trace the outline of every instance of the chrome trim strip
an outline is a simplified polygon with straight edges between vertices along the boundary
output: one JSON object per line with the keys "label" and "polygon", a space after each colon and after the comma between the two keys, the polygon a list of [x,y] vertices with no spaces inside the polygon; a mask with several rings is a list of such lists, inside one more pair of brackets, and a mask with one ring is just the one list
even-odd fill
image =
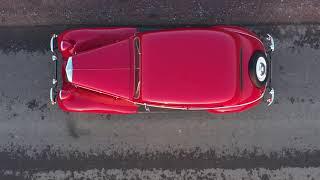
{"label": "chrome trim strip", "polygon": [[174,107],[170,107],[158,105],[151,105],[144,103],[134,102],[129,100],[129,102],[131,102],[137,105],[145,106],[159,108],[168,109],[183,110],[190,110],[188,108],[184,108]]}
{"label": "chrome trim strip", "polygon": [[268,36],[267,40],[269,40],[271,44],[270,45],[271,52],[272,51],[276,50],[275,49],[275,45],[273,37],[269,34],[266,35]]}
{"label": "chrome trim strip", "polygon": [[52,79],[52,83],[54,86],[57,82],[57,80],[56,79]]}
{"label": "chrome trim strip", "polygon": [[257,40],[264,46],[263,42],[257,37],[250,34],[245,33],[237,30],[231,29],[227,29],[230,31],[238,33],[244,35],[254,38]]}
{"label": "chrome trim strip", "polygon": [[240,68],[239,66],[240,71],[239,69],[240,73],[239,71],[240,75],[239,74],[240,77],[240,89],[242,93],[243,87],[243,50],[244,49],[240,48]]}
{"label": "chrome trim strip", "polygon": [[229,106],[219,107],[213,108],[209,108],[209,110],[212,109],[212,110],[217,109],[222,109],[233,108],[240,107],[254,103],[262,99],[264,95],[264,92],[260,97],[252,101],[245,103],[237,105]]}
{"label": "chrome trim strip", "polygon": [[54,39],[58,37],[56,34],[53,34],[50,41],[50,48],[51,52],[55,53],[54,52]]}
{"label": "chrome trim strip", "polygon": [[269,92],[269,93],[271,96],[272,97],[268,99],[267,102],[268,103],[267,106],[271,106],[273,104],[275,96],[275,92],[273,88],[272,87],[270,91]]}
{"label": "chrome trim strip", "polygon": [[[261,96],[254,100],[249,102],[237,105],[227,106],[220,107],[206,108],[188,108],[170,107],[158,105],[152,105],[148,104],[146,105],[150,107],[163,108],[168,109],[185,110],[217,110],[222,109],[235,108],[245,106],[256,102],[262,99],[263,98],[266,91],[266,89],[265,89]],[[144,106],[147,104],[145,103],[141,103],[135,102],[128,100],[130,102],[134,103],[138,105]]]}
{"label": "chrome trim strip", "polygon": [[57,56],[56,55],[52,55],[52,61],[56,61],[57,60]]}
{"label": "chrome trim strip", "polygon": [[50,100],[52,105],[56,104],[56,102],[53,96],[53,88],[51,88],[50,91]]}
{"label": "chrome trim strip", "polygon": [[60,49],[63,51],[64,50],[63,46],[64,42],[64,40],[62,40],[60,45]]}
{"label": "chrome trim strip", "polygon": [[53,61],[55,66],[54,67],[54,78],[52,80],[53,87],[51,88],[50,89],[50,100],[52,105],[56,104],[56,100],[57,96],[56,92],[57,86],[57,72],[58,58],[55,53],[54,48],[54,41],[56,37],[57,39],[58,35],[54,34],[51,36],[50,43],[50,51],[52,52],[51,59]]}
{"label": "chrome trim strip", "polygon": [[61,101],[62,99],[62,90],[59,91],[59,97]]}

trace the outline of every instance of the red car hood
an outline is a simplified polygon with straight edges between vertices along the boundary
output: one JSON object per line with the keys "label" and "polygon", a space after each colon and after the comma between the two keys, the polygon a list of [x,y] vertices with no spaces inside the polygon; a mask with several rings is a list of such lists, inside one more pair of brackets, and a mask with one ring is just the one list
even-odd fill
{"label": "red car hood", "polygon": [[130,87],[130,83],[131,65],[132,57],[130,51],[130,40],[126,40],[113,44],[109,45],[96,49],[81,53],[72,57],[72,64],[73,68],[72,83],[78,86],[103,93],[125,98],[129,98]]}
{"label": "red car hood", "polygon": [[207,104],[231,104],[238,100],[240,91],[239,88],[240,79],[239,60],[240,54],[236,39],[229,33],[218,31],[198,29],[198,30],[166,31],[154,33],[148,33],[141,35],[142,65],[142,79],[141,100],[148,102],[166,104],[206,105]]}

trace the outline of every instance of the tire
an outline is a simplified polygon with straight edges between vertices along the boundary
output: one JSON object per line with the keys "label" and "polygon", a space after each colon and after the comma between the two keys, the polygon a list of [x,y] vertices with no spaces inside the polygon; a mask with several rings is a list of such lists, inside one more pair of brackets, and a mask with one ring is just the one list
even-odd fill
{"label": "tire", "polygon": [[270,70],[270,63],[265,54],[266,53],[260,52],[255,52],[252,56],[249,62],[249,75],[252,82],[256,87],[260,88],[266,85],[267,82],[269,78]]}

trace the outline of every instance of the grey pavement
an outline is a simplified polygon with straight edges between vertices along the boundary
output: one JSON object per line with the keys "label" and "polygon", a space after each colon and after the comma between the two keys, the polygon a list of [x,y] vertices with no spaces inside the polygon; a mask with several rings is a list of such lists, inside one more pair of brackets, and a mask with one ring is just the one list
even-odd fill
{"label": "grey pavement", "polygon": [[27,1],[15,0],[0,0],[0,26],[23,26],[46,25],[95,25],[93,24],[103,25],[172,25],[225,24],[270,24],[285,23],[289,24],[293,23],[297,24],[306,23],[320,23],[320,2],[317,0],[270,0],[266,1],[260,0],[241,0],[237,1],[229,0],[173,0],[164,0],[160,1],[156,0],[84,0],[80,1],[74,0],[31,0]]}
{"label": "grey pavement", "polygon": [[[82,1],[68,0],[44,0],[40,1],[0,0],[0,179],[219,179],[262,179],[315,180],[320,178],[320,70],[320,1],[312,0],[278,0],[262,1],[200,0],[196,1],[184,0],[167,1],[145,0],[86,0]],[[52,66],[49,56],[48,46],[50,34],[72,28],[102,26],[167,26],[207,26],[217,24],[244,25],[257,32],[269,32],[275,37],[276,51],[273,57],[274,84],[277,100],[270,109],[263,104],[247,112],[236,114],[216,115],[205,112],[168,111],[151,110],[152,112],[133,115],[104,115],[65,113],[48,102]]]}
{"label": "grey pavement", "polygon": [[250,180],[315,180],[320,178],[320,168],[285,168],[274,170],[260,168],[251,170],[243,169],[203,169],[199,170],[195,169],[172,170],[154,169],[150,170],[132,169],[125,170],[115,169],[93,169],[82,171],[63,171],[59,170],[51,171],[42,171],[34,173],[31,171],[21,171],[17,172],[8,170],[2,172],[4,178],[11,178],[13,179],[19,177],[28,179],[56,179],[60,180],[69,179],[73,179],[77,180],[84,179],[93,179],[97,180],[112,179],[146,179],[150,180],[169,179],[174,179],[181,180],[188,179],[193,180],[202,179],[225,180],[240,180],[238,179]]}
{"label": "grey pavement", "polygon": [[99,115],[62,112],[57,106],[51,106],[48,102],[51,74],[51,66],[48,48],[48,36],[55,31],[59,32],[69,27],[63,26],[18,28],[6,27],[0,28],[0,170],[0,175],[7,178],[11,177],[49,179],[53,177],[68,178],[74,176],[75,179],[83,177],[92,178],[97,174],[103,177],[124,178],[135,177],[139,179],[175,178],[175,176],[197,178],[207,178],[215,175],[216,179],[238,179],[242,177],[248,179],[319,179],[320,153],[320,97],[319,93],[320,85],[320,40],[320,25],[294,25],[260,26],[256,25],[247,27],[257,32],[269,32],[275,37],[276,51],[273,57],[274,87],[276,91],[276,103],[271,107],[267,107],[263,104],[249,111],[243,113],[223,115],[215,115],[202,112],[170,111],[166,112],[156,111],[133,115]]}

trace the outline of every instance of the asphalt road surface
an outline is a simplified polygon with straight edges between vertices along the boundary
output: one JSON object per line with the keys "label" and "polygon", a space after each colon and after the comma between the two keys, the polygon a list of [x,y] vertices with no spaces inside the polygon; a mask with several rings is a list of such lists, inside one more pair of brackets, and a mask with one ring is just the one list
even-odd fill
{"label": "asphalt road surface", "polygon": [[316,0],[270,0],[266,1],[260,0],[240,0],[236,1],[232,0],[164,0],[160,1],[156,0],[85,0],[81,1],[73,0],[31,0],[27,1],[15,0],[0,0],[0,22],[3,26],[44,25],[87,24],[120,25],[178,25],[187,24],[191,25],[204,24],[251,24],[264,23],[268,24],[283,23],[320,23],[320,1]]}
{"label": "asphalt road surface", "polygon": [[124,115],[94,115],[71,113],[65,113],[48,103],[48,99],[51,75],[51,66],[48,48],[48,38],[52,31],[58,32],[66,27],[4,28],[0,30],[1,59],[0,64],[0,115],[0,166],[3,176],[44,177],[56,176],[77,177],[72,172],[79,172],[82,176],[127,177],[135,176],[150,177],[169,177],[183,174],[186,177],[210,177],[214,174],[218,177],[237,175],[234,177],[276,177],[291,176],[297,179],[301,176],[319,178],[320,154],[320,116],[319,75],[320,59],[319,40],[320,26],[315,25],[301,26],[254,26],[248,27],[257,32],[269,32],[275,36],[276,51],[273,57],[274,88],[276,89],[276,103],[271,107],[267,107],[263,104],[249,111],[240,114],[214,115],[203,112],[169,111],[169,112],[154,111],[149,114]]}
{"label": "asphalt road surface", "polygon": [[[320,179],[320,70],[320,25],[315,24],[320,20],[319,1],[272,1],[268,2],[258,1],[214,1],[128,1],[124,0],[114,1],[92,1],[85,3],[78,1],[0,1],[0,98],[0,179],[177,179],[260,179],[264,180],[275,179]],[[276,93],[276,103],[271,107],[267,107],[263,104],[247,112],[227,115],[215,115],[204,112],[169,111],[156,111],[133,115],[103,115],[64,113],[55,106],[51,106],[48,99],[53,67],[50,61],[50,54],[48,48],[50,34],[71,28],[89,26],[134,25],[178,26],[187,25],[207,25],[216,24],[246,24],[248,28],[258,32],[269,32],[275,37],[276,51],[273,57],[273,82]]]}

